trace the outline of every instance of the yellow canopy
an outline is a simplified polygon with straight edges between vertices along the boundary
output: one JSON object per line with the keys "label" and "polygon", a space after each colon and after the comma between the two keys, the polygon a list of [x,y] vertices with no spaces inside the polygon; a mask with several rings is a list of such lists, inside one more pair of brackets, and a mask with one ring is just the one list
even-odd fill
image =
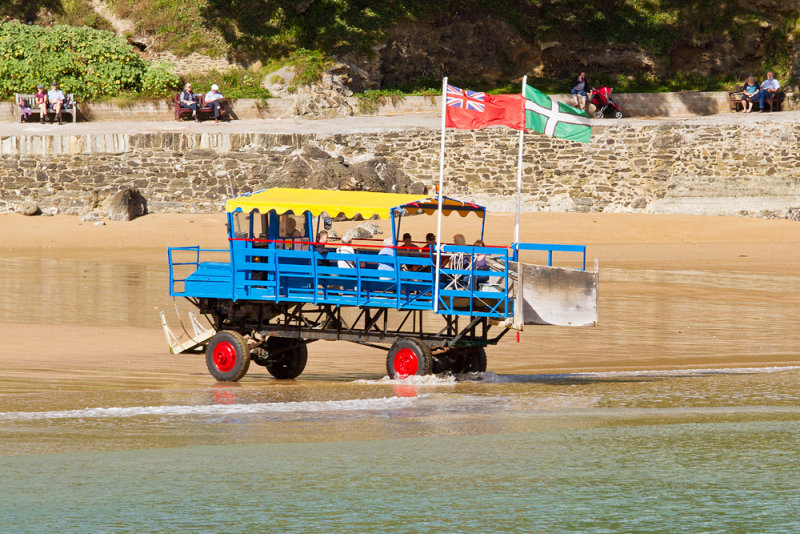
{"label": "yellow canopy", "polygon": [[[418,195],[355,191],[320,190],[285,188],[273,188],[227,200],[225,207],[227,212],[241,211],[249,213],[254,210],[264,213],[274,209],[279,215],[291,210],[297,214],[308,211],[315,216],[325,212],[333,218],[342,213],[348,218],[352,218],[359,213],[366,220],[376,215],[382,218],[390,218],[392,208],[404,207],[409,210],[421,209],[427,214],[435,213],[438,208],[438,201],[436,196],[427,197]],[[454,211],[464,216],[472,211],[482,218],[486,209],[481,206],[445,197],[443,201],[443,214],[448,215]]]}

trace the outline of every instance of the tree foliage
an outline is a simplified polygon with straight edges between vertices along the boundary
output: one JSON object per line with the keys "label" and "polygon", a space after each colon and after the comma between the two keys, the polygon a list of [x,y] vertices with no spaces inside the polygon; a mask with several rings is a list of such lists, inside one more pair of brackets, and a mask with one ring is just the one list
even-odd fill
{"label": "tree foliage", "polygon": [[[65,92],[71,92],[81,99],[117,95],[124,92],[141,92],[148,66],[123,39],[110,32],[97,30],[87,27],[56,26],[48,28],[11,22],[0,24],[0,95],[8,96],[16,92],[28,93],[33,92],[38,84],[48,85],[52,81],[57,81]],[[159,83],[163,86],[163,75]],[[177,77],[171,81],[177,83]]]}

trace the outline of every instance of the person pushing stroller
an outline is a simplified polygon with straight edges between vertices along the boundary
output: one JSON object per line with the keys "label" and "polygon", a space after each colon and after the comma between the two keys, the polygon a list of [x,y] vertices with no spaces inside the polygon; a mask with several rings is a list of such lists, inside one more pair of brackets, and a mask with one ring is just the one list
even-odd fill
{"label": "person pushing stroller", "polygon": [[589,89],[590,85],[586,76],[585,72],[581,72],[574,80],[570,91],[574,99],[575,107],[581,110],[586,109],[588,112],[587,99],[587,90]]}

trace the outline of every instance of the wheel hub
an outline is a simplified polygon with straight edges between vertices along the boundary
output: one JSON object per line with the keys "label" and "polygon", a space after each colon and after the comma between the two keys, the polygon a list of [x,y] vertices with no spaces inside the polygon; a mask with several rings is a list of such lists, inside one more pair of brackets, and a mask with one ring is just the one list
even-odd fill
{"label": "wheel hub", "polygon": [[222,341],[214,347],[213,358],[214,364],[220,372],[228,372],[233,369],[236,361],[236,351],[232,344],[226,341]]}
{"label": "wheel hub", "polygon": [[404,378],[411,375],[415,375],[417,373],[419,366],[419,361],[417,356],[413,350],[404,347],[403,349],[399,350],[395,356],[394,361],[395,372],[398,378]]}

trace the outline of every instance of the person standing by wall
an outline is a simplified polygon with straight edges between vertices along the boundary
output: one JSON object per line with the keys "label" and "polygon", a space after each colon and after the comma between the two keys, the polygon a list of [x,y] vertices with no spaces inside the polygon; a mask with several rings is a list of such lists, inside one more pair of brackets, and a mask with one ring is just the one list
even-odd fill
{"label": "person standing by wall", "polygon": [[586,90],[588,89],[589,85],[585,72],[581,72],[574,80],[570,91],[574,99],[575,107],[583,111],[586,107],[586,99],[587,95]]}

